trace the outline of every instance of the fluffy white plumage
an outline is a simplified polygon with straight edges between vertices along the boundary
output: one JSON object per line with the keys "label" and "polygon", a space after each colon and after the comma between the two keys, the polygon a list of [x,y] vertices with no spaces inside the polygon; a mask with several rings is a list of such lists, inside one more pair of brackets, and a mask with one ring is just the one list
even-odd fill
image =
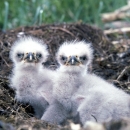
{"label": "fluffy white plumage", "polygon": [[113,119],[117,120],[123,117],[130,117],[130,96],[123,91],[117,88],[113,85],[109,83],[97,76],[93,74],[86,74],[86,80],[85,78],[86,84],[86,86],[82,86],[77,92],[76,98],[75,98],[78,102],[78,99],[81,99],[81,102],[79,106],[77,111],[78,111],[81,122],[84,124],[88,121],[102,122]]}
{"label": "fluffy white plumage", "polygon": [[107,82],[101,78],[93,74],[86,73],[86,71],[93,58],[92,51],[93,53],[91,46],[83,41],[80,42],[74,41],[70,42],[65,42],[59,49],[57,55],[57,61],[59,62],[60,66],[60,67],[57,71],[57,76],[55,80],[53,92],[54,99],[55,99],[51,104],[43,116],[42,119],[48,121],[52,123],[57,123],[59,124],[65,120],[70,117],[76,119],[76,116],[79,114],[80,121],[84,126],[87,121],[96,121],[100,122],[111,119],[111,118],[116,119],[118,119],[122,117],[129,117],[130,115],[130,96],[121,90],[120,90],[111,84]]}
{"label": "fluffy white plumage", "polygon": [[[66,118],[73,117],[77,115],[76,106],[75,102],[73,105],[73,98],[72,98],[81,85],[85,83],[85,74],[88,66],[91,62],[93,57],[92,55],[92,51],[91,46],[89,43],[85,43],[84,41],[76,42],[78,41],[72,41],[70,42],[66,42],[62,44],[57,53],[57,60],[60,65],[60,67],[57,71],[57,76],[56,76],[54,85],[53,94],[55,100],[52,102],[50,106],[45,113],[42,118],[42,120],[45,120],[52,123],[56,123],[59,124],[63,122]],[[71,116],[69,115],[72,114]],[[73,113],[72,111],[73,109]]]}
{"label": "fluffy white plumage", "polygon": [[75,39],[75,41],[65,42],[61,45],[63,46],[60,46],[60,48],[57,53],[57,59],[60,64],[61,65],[62,65],[61,60],[59,60],[62,55],[67,57],[74,56],[84,56],[86,55],[88,59],[86,63],[86,66],[92,62],[93,57],[92,52],[93,54],[93,51],[91,47],[91,44],[89,43],[84,42],[86,41],[81,41],[77,42]]}
{"label": "fluffy white plumage", "polygon": [[24,103],[28,103],[32,105],[34,109],[36,117],[40,118],[43,114],[48,105],[48,102],[44,99],[50,99],[52,94],[51,95],[52,89],[52,80],[54,72],[51,71],[43,67],[42,63],[46,61],[48,56],[48,52],[46,46],[43,41],[33,37],[28,36],[30,37],[23,37],[16,40],[11,48],[10,53],[10,57],[13,62],[14,66],[14,67],[12,70],[12,74],[10,78],[10,87],[14,88],[16,90],[16,94],[15,98],[19,101]]}

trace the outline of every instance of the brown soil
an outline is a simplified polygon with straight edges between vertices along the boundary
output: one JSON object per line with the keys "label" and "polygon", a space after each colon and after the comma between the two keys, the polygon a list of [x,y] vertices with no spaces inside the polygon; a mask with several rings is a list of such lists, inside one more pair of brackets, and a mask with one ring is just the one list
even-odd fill
{"label": "brown soil", "polygon": [[[12,30],[7,31],[6,33],[0,31],[0,120],[3,122],[0,122],[0,129],[7,130],[5,129],[12,130],[16,129],[23,130],[30,130],[28,129],[34,130],[38,129],[42,130],[47,129],[70,129],[70,126],[65,127],[61,127],[54,125],[50,125],[33,117],[33,109],[28,104],[24,105],[17,103],[14,99],[14,91],[8,87],[8,77],[11,72],[12,64],[9,58],[9,54],[10,48],[13,42],[21,35],[32,35],[41,39],[43,39],[48,46],[51,55],[45,65],[51,68],[57,68],[57,63],[55,59],[55,53],[60,45],[65,41],[78,39],[79,40],[84,40],[92,43],[94,50],[94,59],[91,71],[113,83],[118,87],[129,93],[130,93],[130,66],[130,39],[129,41],[130,35],[128,34],[121,34],[123,35],[114,34],[106,36],[103,33],[103,31],[95,27],[90,26],[85,24],[60,24],[58,25],[47,25],[28,27],[22,27]],[[118,41],[123,40],[123,42],[116,44],[110,43],[115,40]],[[7,124],[5,123],[11,123],[12,126]]]}

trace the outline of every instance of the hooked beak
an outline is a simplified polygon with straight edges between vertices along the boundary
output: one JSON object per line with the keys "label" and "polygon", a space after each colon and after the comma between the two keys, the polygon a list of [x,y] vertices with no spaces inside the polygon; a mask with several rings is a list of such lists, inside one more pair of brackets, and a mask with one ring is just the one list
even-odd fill
{"label": "hooked beak", "polygon": [[26,57],[23,59],[26,60],[27,62],[31,62],[36,61],[36,59],[34,55],[34,53],[30,52],[28,53],[27,53]]}
{"label": "hooked beak", "polygon": [[80,63],[80,62],[77,58],[76,56],[70,56],[69,61],[68,59],[67,65],[79,65]]}

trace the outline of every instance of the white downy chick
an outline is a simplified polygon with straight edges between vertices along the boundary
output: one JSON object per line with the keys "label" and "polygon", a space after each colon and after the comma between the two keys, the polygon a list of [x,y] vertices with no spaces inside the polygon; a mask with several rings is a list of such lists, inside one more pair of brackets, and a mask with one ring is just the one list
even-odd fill
{"label": "white downy chick", "polygon": [[117,120],[123,117],[130,117],[130,96],[127,94],[122,90],[115,87],[115,86],[101,78],[100,77],[93,74],[86,74],[86,80],[85,78],[86,84],[86,86],[82,86],[81,88],[83,89],[79,89],[77,93],[77,100],[81,98],[80,97],[83,99],[81,103],[78,108],[78,111],[80,119],[80,120],[84,126],[85,125],[87,121],[103,122],[112,119]]}
{"label": "white downy chick", "polygon": [[48,102],[44,99],[49,98],[43,96],[41,91],[42,91],[47,94],[46,95],[46,96],[50,96],[52,91],[52,84],[53,72],[43,67],[42,63],[46,61],[48,56],[47,46],[45,45],[43,41],[33,37],[29,36],[24,36],[15,41],[11,48],[10,53],[10,57],[13,62],[14,66],[12,70],[12,74],[10,77],[10,87],[14,88],[16,91],[16,97],[15,95],[16,100],[23,103],[27,103],[31,104],[34,109],[36,117],[40,119],[43,114],[43,113],[48,106]]}
{"label": "white downy chick", "polygon": [[58,72],[56,81],[54,85],[54,88],[53,93],[56,100],[50,105],[48,109],[45,113],[42,118],[43,119],[52,123],[57,123],[59,124],[64,120],[69,117],[69,113],[71,117],[76,117],[76,114],[79,113],[79,117],[82,124],[85,125],[87,121],[91,121],[104,122],[102,121],[113,119],[117,120],[123,117],[130,117],[130,96],[123,91],[117,88],[100,77],[93,74],[86,73],[86,71],[85,71],[88,67],[92,60],[93,55],[92,54],[92,49],[89,44],[84,43],[86,42],[78,42],[74,41],[76,42],[65,42],[60,48],[57,54],[57,59],[60,65],[60,68],[56,71]]}
{"label": "white downy chick", "polygon": [[[85,83],[85,74],[88,66],[91,62],[93,58],[92,53],[91,44],[84,41],[73,41],[69,42],[64,42],[63,45],[61,45],[57,53],[57,60],[60,65],[59,69],[57,71],[57,75],[55,79],[54,87],[53,92],[54,100],[49,107],[45,113],[44,113],[42,118],[41,119],[49,122],[52,123],[60,124],[61,123],[69,117],[71,117],[70,114],[77,106],[74,104],[73,103],[73,97],[79,88],[79,87]],[[76,113],[78,112],[74,112],[72,113]]]}

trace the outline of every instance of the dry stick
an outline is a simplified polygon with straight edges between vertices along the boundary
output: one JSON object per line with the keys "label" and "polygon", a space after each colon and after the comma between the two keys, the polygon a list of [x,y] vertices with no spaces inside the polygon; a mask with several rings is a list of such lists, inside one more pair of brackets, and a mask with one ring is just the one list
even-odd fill
{"label": "dry stick", "polygon": [[128,2],[128,4],[114,11],[115,12],[125,12],[130,10],[130,2]]}
{"label": "dry stick", "polygon": [[108,13],[102,14],[102,21],[104,22],[108,22],[113,21],[117,19],[122,19],[128,17],[130,17],[130,14],[126,12],[127,13],[123,12],[111,12],[113,13]]}
{"label": "dry stick", "polygon": [[21,125],[17,130],[27,129],[28,130],[32,130],[32,127],[29,125]]}
{"label": "dry stick", "polygon": [[130,67],[130,66],[126,66],[122,71],[121,73],[117,78],[117,80],[121,80],[120,79]]}
{"label": "dry stick", "polygon": [[107,13],[102,14],[102,21],[105,22],[113,21],[117,19],[122,19],[128,17],[130,17],[129,11],[130,9],[130,1],[128,1],[128,4],[118,9],[113,12]]}
{"label": "dry stick", "polygon": [[8,78],[5,78],[0,75],[0,84],[7,83],[8,85],[9,81]]}
{"label": "dry stick", "polygon": [[68,30],[63,28],[57,27],[50,27],[51,29],[55,29],[63,31],[69,34],[74,37],[75,37],[73,33],[72,33]]}
{"label": "dry stick", "polygon": [[125,84],[118,80],[111,80],[114,82],[119,84],[120,88],[124,89],[123,85]]}
{"label": "dry stick", "polygon": [[[0,73],[0,79],[4,79],[4,78]],[[5,79],[6,79],[6,78],[5,77]]]}
{"label": "dry stick", "polygon": [[8,67],[10,67],[6,61],[1,54],[0,55],[2,59]]}
{"label": "dry stick", "polygon": [[[15,117],[17,118],[20,117],[18,118],[22,118],[24,117],[20,114],[22,113],[19,113],[19,111],[22,107],[23,104],[18,105],[18,108],[15,110],[17,111],[15,111],[17,116]],[[25,109],[23,107],[24,111],[24,116],[25,114]],[[22,109],[22,111],[23,111],[23,110]],[[17,120],[17,119],[16,118],[16,120]]]}
{"label": "dry stick", "polygon": [[0,76],[0,80],[8,80],[8,78],[6,78],[1,75]]}
{"label": "dry stick", "polygon": [[9,68],[10,66],[9,65],[3,57],[2,55],[5,51],[9,51],[9,49],[7,49],[3,50],[0,54],[0,55],[2,59]]}
{"label": "dry stick", "polygon": [[130,33],[130,27],[126,27],[128,28],[125,27],[124,28],[116,29],[105,30],[104,32],[106,35],[115,33],[122,34],[126,33]]}
{"label": "dry stick", "polygon": [[129,85],[130,83],[130,82],[127,82],[124,84]]}

